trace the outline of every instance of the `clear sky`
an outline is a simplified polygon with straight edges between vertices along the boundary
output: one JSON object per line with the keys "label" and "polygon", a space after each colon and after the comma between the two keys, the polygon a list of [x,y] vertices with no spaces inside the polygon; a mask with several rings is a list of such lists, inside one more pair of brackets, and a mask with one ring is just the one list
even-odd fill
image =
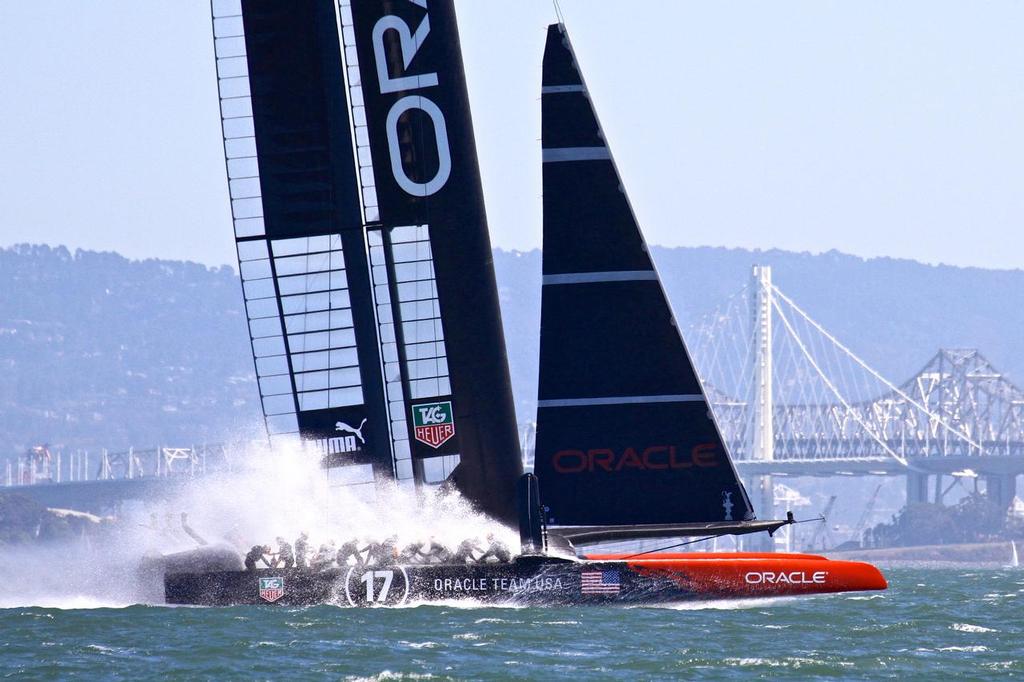
{"label": "clear sky", "polygon": [[[573,42],[624,179],[649,241],[667,246],[703,245],[842,252],[989,267],[1024,266],[1024,2],[948,2],[939,0],[793,1],[784,3],[663,0],[561,0]],[[235,262],[220,136],[208,1],[204,0],[0,1],[0,245],[33,242],[118,251],[132,257],[186,258],[214,264]],[[555,15],[549,0],[457,0],[458,11],[493,242],[500,247],[527,249],[540,246],[539,77],[545,26]]]}

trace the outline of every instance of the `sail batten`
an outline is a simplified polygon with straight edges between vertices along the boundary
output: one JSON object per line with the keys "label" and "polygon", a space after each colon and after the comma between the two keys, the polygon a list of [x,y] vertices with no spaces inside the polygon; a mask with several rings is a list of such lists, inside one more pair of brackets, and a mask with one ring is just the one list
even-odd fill
{"label": "sail batten", "polygon": [[[569,527],[610,528],[609,534],[625,534],[638,527],[680,528],[690,524],[722,524],[727,527],[754,519],[750,503],[732,464],[645,243],[562,25],[549,27],[543,67],[542,118],[544,232],[540,359],[535,467],[548,525],[562,532]],[[566,532],[562,535],[592,539],[606,531]]]}

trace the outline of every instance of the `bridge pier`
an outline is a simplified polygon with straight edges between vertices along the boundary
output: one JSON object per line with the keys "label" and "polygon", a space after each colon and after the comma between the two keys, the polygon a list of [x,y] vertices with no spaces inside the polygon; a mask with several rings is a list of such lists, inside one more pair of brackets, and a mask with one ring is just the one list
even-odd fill
{"label": "bridge pier", "polygon": [[1016,494],[1016,473],[1011,473],[1007,474],[984,474],[984,478],[986,491],[986,495],[990,501],[996,504],[999,508],[1004,510],[1009,508]]}
{"label": "bridge pier", "polygon": [[928,492],[928,474],[923,472],[913,471],[908,471],[906,475],[906,505],[921,503],[927,503],[929,497]]}

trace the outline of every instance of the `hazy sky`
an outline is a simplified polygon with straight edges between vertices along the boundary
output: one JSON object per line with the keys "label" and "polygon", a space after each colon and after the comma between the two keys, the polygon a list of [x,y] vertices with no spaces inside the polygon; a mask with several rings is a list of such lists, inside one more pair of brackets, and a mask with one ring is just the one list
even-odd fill
{"label": "hazy sky", "polygon": [[[885,255],[961,265],[1024,268],[1024,2],[859,1],[729,2],[561,0],[573,42],[624,179],[649,241],[664,245],[713,245],[819,251],[834,249],[865,256]],[[0,1],[0,245],[36,242],[118,251],[132,257],[188,258],[214,264],[235,262],[221,146],[209,10],[207,0]],[[545,27],[555,16],[549,0],[459,0],[457,5],[493,241],[499,247],[525,249],[540,246],[540,69]]]}

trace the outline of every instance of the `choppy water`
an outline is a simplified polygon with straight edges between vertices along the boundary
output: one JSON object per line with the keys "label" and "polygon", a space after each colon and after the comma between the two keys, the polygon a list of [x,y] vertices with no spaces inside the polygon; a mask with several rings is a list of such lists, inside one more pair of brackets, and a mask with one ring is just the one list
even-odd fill
{"label": "choppy water", "polygon": [[132,606],[121,608],[11,608],[0,610],[0,675],[31,678],[153,678],[458,679],[701,678],[736,678],[760,674],[803,679],[836,677],[937,679],[958,676],[980,679],[1024,673],[1024,570],[887,570],[891,588],[884,593],[631,609],[591,608],[525,609],[423,605],[399,609],[354,610],[326,606],[300,609],[245,607],[221,609]]}

